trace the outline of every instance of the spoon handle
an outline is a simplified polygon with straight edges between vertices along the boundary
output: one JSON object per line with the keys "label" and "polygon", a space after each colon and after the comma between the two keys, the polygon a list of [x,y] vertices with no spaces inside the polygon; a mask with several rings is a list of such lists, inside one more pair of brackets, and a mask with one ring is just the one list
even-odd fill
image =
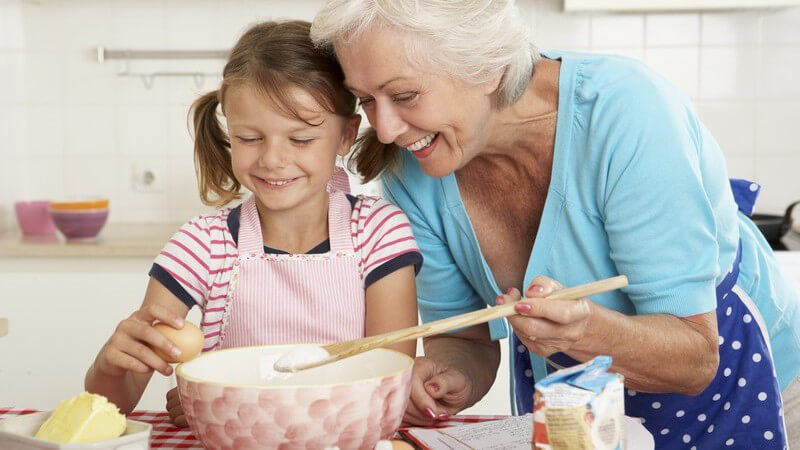
{"label": "spoon handle", "polygon": [[[503,305],[487,308],[431,322],[425,324],[358,339],[329,344],[322,346],[331,355],[326,359],[298,367],[299,370],[315,367],[345,358],[363,352],[408,340],[425,337],[463,328],[516,314],[514,307],[517,301]],[[589,283],[559,290],[544,298],[548,300],[574,300],[625,287],[628,283],[627,276],[621,275]]]}

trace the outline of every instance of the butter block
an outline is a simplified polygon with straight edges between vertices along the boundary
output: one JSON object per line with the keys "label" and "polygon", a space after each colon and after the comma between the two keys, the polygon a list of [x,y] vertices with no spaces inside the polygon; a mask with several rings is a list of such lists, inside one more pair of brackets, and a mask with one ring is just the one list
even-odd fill
{"label": "butter block", "polygon": [[62,401],[45,422],[41,426],[34,437],[60,443],[89,443],[117,438],[124,433],[126,426],[126,419],[115,405],[107,400],[104,396],[83,392],[75,397]]}

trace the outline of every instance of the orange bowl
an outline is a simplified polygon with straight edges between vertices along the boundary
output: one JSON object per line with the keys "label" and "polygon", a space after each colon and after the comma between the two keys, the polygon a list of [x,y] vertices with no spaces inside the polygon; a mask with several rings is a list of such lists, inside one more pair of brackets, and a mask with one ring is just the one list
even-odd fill
{"label": "orange bowl", "polygon": [[109,199],[94,199],[90,200],[65,201],[57,202],[50,202],[50,209],[56,211],[65,211],[88,210],[99,210],[108,208],[109,203]]}

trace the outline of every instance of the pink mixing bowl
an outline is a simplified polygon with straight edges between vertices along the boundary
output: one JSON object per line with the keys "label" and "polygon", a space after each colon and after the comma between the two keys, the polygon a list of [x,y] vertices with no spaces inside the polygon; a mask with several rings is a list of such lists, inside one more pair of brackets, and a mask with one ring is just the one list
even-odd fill
{"label": "pink mixing bowl", "polygon": [[210,449],[321,449],[337,446],[342,449],[373,449],[380,439],[390,439],[400,424],[409,398],[413,360],[404,354],[386,349],[377,349],[326,365],[292,374],[274,372],[273,364],[291,345],[236,348],[207,353],[191,361],[179,365],[176,370],[180,399],[188,422],[196,436]]}
{"label": "pink mixing bowl", "polygon": [[68,240],[86,240],[95,239],[105,224],[109,213],[108,209],[89,210],[59,211],[51,209],[50,215],[56,227],[64,236]]}
{"label": "pink mixing bowl", "polygon": [[50,216],[49,209],[50,202],[46,200],[39,200],[37,201],[22,201],[14,203],[15,212],[20,229],[23,234],[31,236],[36,235],[54,235],[56,230],[55,226]]}

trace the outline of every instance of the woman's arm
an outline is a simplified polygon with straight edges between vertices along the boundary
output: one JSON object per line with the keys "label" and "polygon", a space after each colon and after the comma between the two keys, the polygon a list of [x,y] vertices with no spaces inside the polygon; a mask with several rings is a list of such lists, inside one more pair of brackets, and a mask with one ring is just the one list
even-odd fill
{"label": "woman's arm", "polygon": [[[366,290],[366,312],[365,335],[370,336],[417,325],[418,319],[414,265],[409,265],[396,270],[371,284]],[[405,353],[414,359],[416,355],[416,341],[412,340],[399,343],[388,348]]]}
{"label": "woman's arm", "polygon": [[157,320],[179,329],[183,326],[183,320],[190,309],[160,283],[151,277],[142,306],[119,324],[113,334],[100,351],[85,377],[85,389],[90,392],[103,395],[120,408],[121,412],[127,415],[136,407],[155,369],[167,377],[172,374],[172,367],[156,354],[150,347],[158,347],[168,355],[176,347],[165,337],[151,326]]}
{"label": "woman's arm", "polygon": [[[508,319],[525,345],[536,354],[546,356],[556,352],[562,352],[579,361],[586,361],[598,355],[610,355],[613,360],[612,369],[624,375],[626,387],[650,393],[675,392],[687,395],[696,395],[703,391],[715,376],[719,361],[716,316],[714,311],[684,318],[663,314],[628,316],[593,303],[587,299],[578,300],[534,300],[561,288],[560,284],[546,277],[536,277],[525,294],[531,299],[524,300],[516,308],[520,315]],[[520,298],[519,292],[514,291],[511,295],[505,296],[503,301]]]}

